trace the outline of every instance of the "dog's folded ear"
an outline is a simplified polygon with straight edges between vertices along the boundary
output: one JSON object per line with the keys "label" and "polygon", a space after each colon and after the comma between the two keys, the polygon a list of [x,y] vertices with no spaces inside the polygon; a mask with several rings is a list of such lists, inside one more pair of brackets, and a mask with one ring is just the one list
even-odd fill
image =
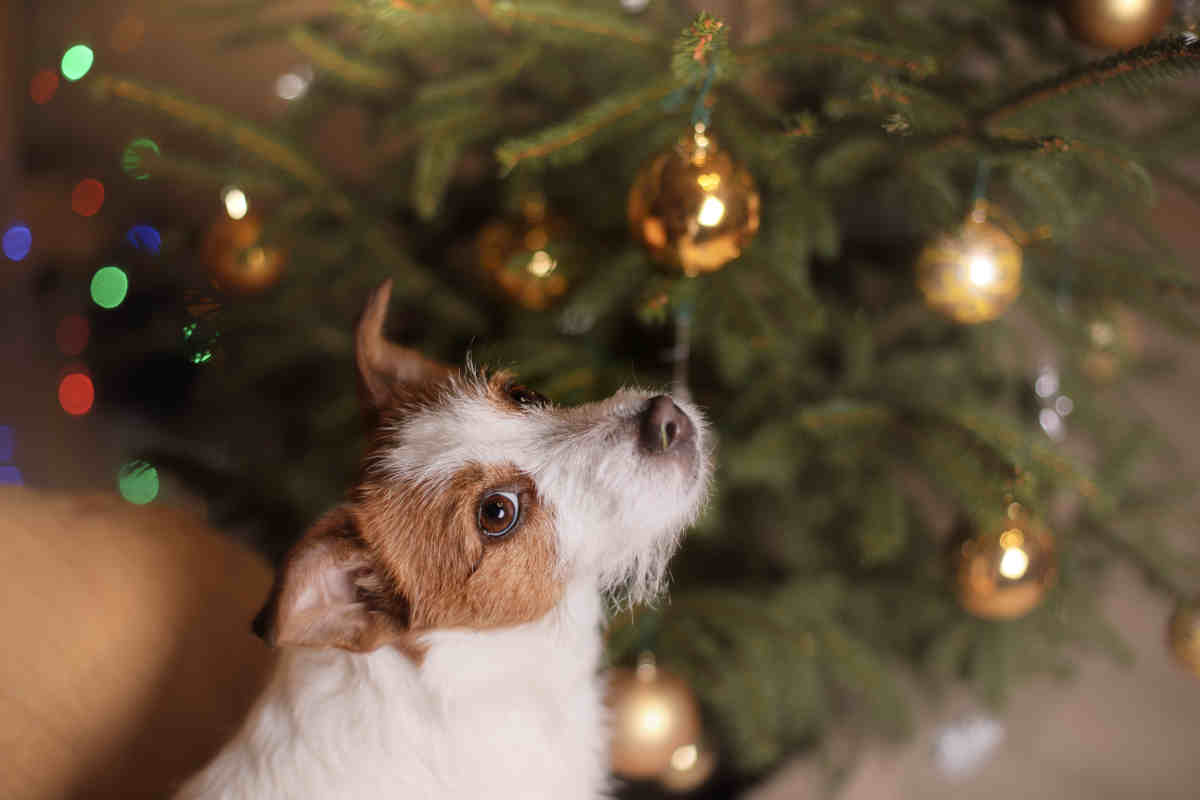
{"label": "dog's folded ear", "polygon": [[375,289],[369,297],[356,329],[356,360],[361,398],[369,419],[382,409],[394,403],[406,390],[416,386],[443,381],[449,378],[455,371],[452,367],[428,358],[413,350],[388,341],[383,332],[393,282],[389,278]]}
{"label": "dog's folded ear", "polygon": [[409,610],[403,598],[390,589],[388,579],[377,566],[358,534],[353,514],[348,507],[342,506],[326,514],[290,550],[280,568],[266,604],[253,623],[253,631],[273,646],[335,647],[360,652],[374,650],[403,636],[408,626]]}

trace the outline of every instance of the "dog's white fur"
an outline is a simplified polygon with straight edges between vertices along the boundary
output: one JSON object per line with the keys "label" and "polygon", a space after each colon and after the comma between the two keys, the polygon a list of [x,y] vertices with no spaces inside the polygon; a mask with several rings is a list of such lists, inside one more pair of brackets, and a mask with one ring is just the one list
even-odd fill
{"label": "dog's white fur", "polygon": [[532,478],[555,523],[559,576],[565,587],[560,602],[540,620],[499,630],[436,630],[421,636],[427,653],[419,663],[390,645],[364,654],[335,649],[286,648],[271,683],[232,743],[177,796],[183,800],[350,799],[469,800],[595,800],[608,794],[608,750],[600,666],[605,592],[626,591],[631,599],[647,599],[657,591],[682,529],[694,519],[703,501],[709,474],[703,420],[695,408],[679,403],[695,425],[694,458],[655,458],[638,451],[638,416],[652,394],[625,390],[604,401],[570,409],[501,409],[488,399],[485,383],[470,373],[450,380],[440,403],[391,425],[369,468],[396,481],[418,482],[429,494],[445,490],[451,476],[466,464],[514,464]]}

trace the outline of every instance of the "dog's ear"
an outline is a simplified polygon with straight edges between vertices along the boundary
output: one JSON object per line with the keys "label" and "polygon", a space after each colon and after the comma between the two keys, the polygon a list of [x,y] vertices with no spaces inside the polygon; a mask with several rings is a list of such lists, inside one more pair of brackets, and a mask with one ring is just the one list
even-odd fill
{"label": "dog's ear", "polygon": [[389,278],[373,291],[368,299],[356,330],[356,358],[361,398],[369,419],[374,417],[380,410],[395,402],[407,389],[424,384],[440,382],[449,378],[455,371],[452,367],[428,358],[413,350],[388,341],[382,333],[393,283]]}
{"label": "dog's ear", "polygon": [[409,610],[403,598],[389,589],[387,579],[379,570],[358,534],[353,513],[344,505],[326,514],[290,550],[278,572],[267,603],[254,621],[253,630],[269,644],[318,647],[335,647],[360,652],[372,650],[401,638],[408,626]]}

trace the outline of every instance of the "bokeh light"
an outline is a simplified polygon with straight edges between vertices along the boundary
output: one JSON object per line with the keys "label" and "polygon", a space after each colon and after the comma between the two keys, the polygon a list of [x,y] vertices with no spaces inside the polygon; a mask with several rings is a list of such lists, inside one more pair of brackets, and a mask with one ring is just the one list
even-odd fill
{"label": "bokeh light", "polygon": [[159,147],[151,138],[143,137],[133,140],[124,149],[121,162],[123,171],[135,180],[147,180],[150,176],[147,161],[162,154]]}
{"label": "bokeh light", "polygon": [[91,410],[95,397],[94,388],[91,378],[85,374],[77,372],[72,372],[63,377],[59,384],[58,391],[58,397],[60,405],[67,413],[76,416],[85,415]]}
{"label": "bokeh light", "polygon": [[30,81],[30,95],[33,102],[40,105],[48,103],[54,96],[59,85],[58,73],[51,69],[42,69],[35,73]]}
{"label": "bokeh light", "polygon": [[153,226],[142,224],[131,227],[126,236],[127,241],[136,249],[143,250],[153,255],[158,255],[161,249],[161,235]]}
{"label": "bokeh light", "polygon": [[76,81],[85,76],[92,67],[94,60],[94,54],[91,48],[84,44],[76,44],[68,49],[64,54],[61,61],[61,70],[64,76],[71,81]]}
{"label": "bokeh light", "polygon": [[6,230],[0,243],[6,257],[13,261],[19,261],[25,258],[31,250],[32,244],[32,234],[29,228],[22,224],[14,224]]}
{"label": "bokeh light", "polygon": [[90,290],[93,301],[99,306],[106,309],[116,308],[123,302],[127,294],[129,282],[126,273],[119,267],[110,265],[103,267],[96,272],[91,281]]}
{"label": "bokeh light", "polygon": [[122,18],[114,27],[111,37],[111,43],[114,50],[120,53],[130,52],[140,44],[145,32],[145,23],[141,18],[130,14]]}
{"label": "bokeh light", "polygon": [[72,193],[71,205],[73,211],[81,216],[92,216],[99,212],[104,202],[105,192],[103,184],[99,180],[92,178],[88,178],[79,182],[75,187]]}
{"label": "bokeh light", "polygon": [[312,69],[305,67],[301,67],[279,76],[275,83],[275,92],[279,98],[289,101],[297,100],[305,94],[312,79]]}
{"label": "bokeh light", "polygon": [[59,348],[66,355],[75,356],[79,355],[86,349],[90,336],[90,325],[86,317],[79,314],[69,314],[61,319],[56,329],[56,341]]}
{"label": "bokeh light", "polygon": [[0,466],[0,485],[11,485],[20,486],[24,485],[21,474],[17,467],[9,465],[10,466]]}
{"label": "bokeh light", "polygon": [[188,351],[188,359],[192,364],[199,365],[207,363],[215,357],[214,348],[216,341],[219,337],[219,331],[201,331],[199,322],[192,321],[184,325],[182,329],[182,336]]}
{"label": "bokeh light", "polygon": [[0,426],[0,463],[11,463],[13,460],[13,456],[15,448],[15,435],[12,426]]}
{"label": "bokeh light", "polygon": [[120,493],[124,499],[134,504],[143,505],[151,502],[157,497],[159,490],[159,478],[157,469],[149,463],[143,460],[135,460],[127,463],[121,467],[118,473],[118,486]]}
{"label": "bokeh light", "polygon": [[222,192],[222,200],[225,206],[227,214],[231,219],[238,220],[242,219],[248,213],[248,199],[243,191],[237,187],[226,187]]}

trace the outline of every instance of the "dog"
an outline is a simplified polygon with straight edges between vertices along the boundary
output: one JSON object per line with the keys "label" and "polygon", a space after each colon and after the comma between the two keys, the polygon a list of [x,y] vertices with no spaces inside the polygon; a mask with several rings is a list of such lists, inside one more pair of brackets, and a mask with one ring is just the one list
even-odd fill
{"label": "dog", "polygon": [[644,602],[660,593],[668,560],[704,502],[711,473],[709,437],[702,414],[689,403],[646,391],[622,390],[604,401],[562,409],[505,373],[451,368],[384,339],[383,327],[392,286],[389,280],[373,292],[357,327],[356,360],[371,442],[359,479],[344,501],[314,524],[287,554],[254,630],[281,652],[273,677],[234,739],[176,795],[181,800],[400,798],[407,800],[595,799],[609,795],[607,732],[600,669],[605,602]]}

